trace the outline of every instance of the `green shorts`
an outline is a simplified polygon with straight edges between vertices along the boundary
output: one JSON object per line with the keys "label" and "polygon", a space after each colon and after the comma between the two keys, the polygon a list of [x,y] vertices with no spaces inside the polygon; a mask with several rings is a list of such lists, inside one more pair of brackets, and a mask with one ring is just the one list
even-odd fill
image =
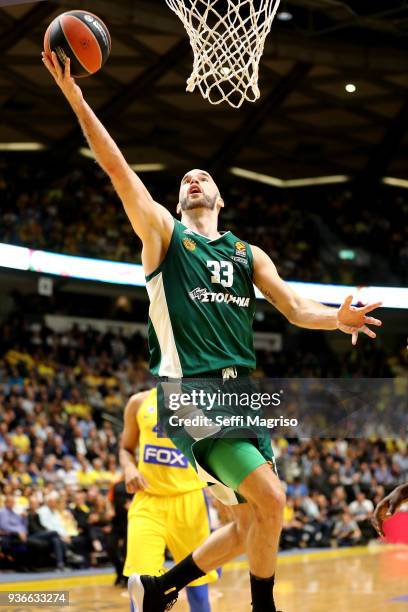
{"label": "green shorts", "polygon": [[[165,380],[159,382],[157,388],[159,429],[172,440],[197,471],[200,477],[212,487],[213,494],[225,504],[235,504],[245,501],[238,493],[239,486],[246,476],[262,464],[269,463],[276,469],[269,432],[267,428],[247,423],[248,406],[239,401],[255,390],[253,381],[247,376],[225,381],[220,378]],[[210,409],[204,399],[210,395],[213,399]],[[182,404],[176,398],[186,400]],[[188,403],[188,397],[193,400]]]}

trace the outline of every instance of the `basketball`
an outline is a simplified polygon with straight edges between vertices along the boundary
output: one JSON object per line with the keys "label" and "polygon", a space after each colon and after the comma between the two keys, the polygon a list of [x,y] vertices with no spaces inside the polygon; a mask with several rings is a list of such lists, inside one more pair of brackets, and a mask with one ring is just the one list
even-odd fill
{"label": "basketball", "polygon": [[71,76],[76,77],[84,77],[95,73],[102,68],[109,56],[111,48],[111,40],[109,32],[105,24],[94,14],[81,10],[67,11],[55,18],[47,29],[44,39],[44,49],[47,54],[55,52],[62,67],[67,57],[71,59]]}

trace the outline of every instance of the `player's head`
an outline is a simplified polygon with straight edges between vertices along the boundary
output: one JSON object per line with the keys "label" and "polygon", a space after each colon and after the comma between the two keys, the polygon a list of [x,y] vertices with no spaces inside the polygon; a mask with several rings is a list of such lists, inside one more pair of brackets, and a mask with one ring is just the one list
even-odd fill
{"label": "player's head", "polygon": [[179,199],[179,203],[177,207],[177,212],[180,213],[187,211],[203,209],[214,210],[218,214],[220,209],[225,205],[220,195],[219,189],[210,174],[203,170],[197,169],[193,169],[186,174],[183,178],[180,185]]}

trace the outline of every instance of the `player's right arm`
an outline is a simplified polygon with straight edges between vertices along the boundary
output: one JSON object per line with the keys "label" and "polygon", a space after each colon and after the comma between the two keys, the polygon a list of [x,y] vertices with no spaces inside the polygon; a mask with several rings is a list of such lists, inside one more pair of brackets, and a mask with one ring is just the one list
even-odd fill
{"label": "player's right arm", "polygon": [[[43,62],[57,83],[76,115],[86,138],[95,156],[96,160],[108,175],[123,204],[129,219],[136,233],[141,239],[144,244],[158,238],[165,252],[170,241],[174,223],[172,215],[162,206],[155,202],[141,180],[129,166],[120,150],[107,131],[85,100],[80,88],[70,74],[70,63],[68,59],[63,70],[54,52],[51,57],[43,52]],[[156,239],[155,243],[156,253],[158,244]]]}
{"label": "player's right arm", "polygon": [[149,392],[143,392],[134,395],[130,398],[125,408],[124,419],[124,427],[121,438],[119,454],[120,464],[124,472],[126,488],[127,492],[133,494],[140,490],[144,490],[148,485],[146,480],[138,469],[136,463],[135,456],[135,452],[139,444],[140,433],[137,421],[137,413],[142,403],[147,396]]}

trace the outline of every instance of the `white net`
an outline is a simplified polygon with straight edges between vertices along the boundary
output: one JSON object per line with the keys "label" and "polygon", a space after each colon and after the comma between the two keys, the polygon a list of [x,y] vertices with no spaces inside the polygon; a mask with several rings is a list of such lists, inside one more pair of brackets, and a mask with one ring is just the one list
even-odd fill
{"label": "white net", "polygon": [[187,82],[187,91],[192,92],[197,86],[203,96],[212,104],[219,104],[225,101],[235,108],[239,108],[245,100],[255,102],[260,96],[258,84],[260,58],[263,53],[265,42],[281,0],[166,0],[167,4],[180,18],[189,36],[194,55],[194,64],[193,71]]}

